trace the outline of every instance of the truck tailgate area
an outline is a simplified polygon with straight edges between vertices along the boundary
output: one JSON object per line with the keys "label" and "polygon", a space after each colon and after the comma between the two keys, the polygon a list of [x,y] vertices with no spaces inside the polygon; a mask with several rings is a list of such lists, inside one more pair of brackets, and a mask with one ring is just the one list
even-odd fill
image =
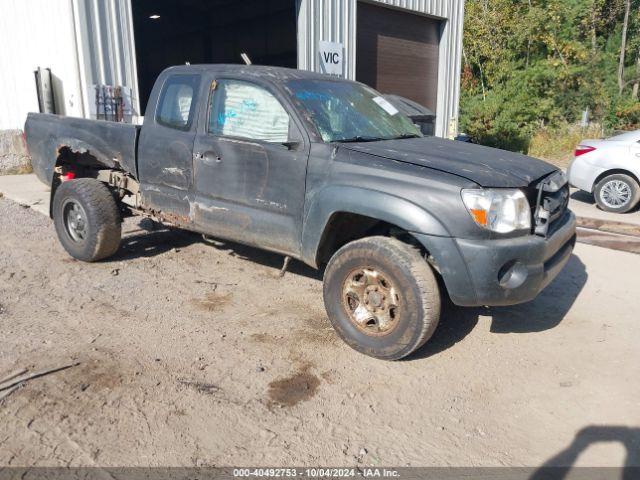
{"label": "truck tailgate area", "polygon": [[54,169],[58,158],[65,149],[76,154],[86,154],[92,157],[106,168],[120,168],[137,178],[136,159],[136,147],[138,134],[140,127],[135,125],[99,120],[92,120],[48,114],[29,113],[25,126],[26,139],[34,171],[40,180],[48,184],[52,181]]}

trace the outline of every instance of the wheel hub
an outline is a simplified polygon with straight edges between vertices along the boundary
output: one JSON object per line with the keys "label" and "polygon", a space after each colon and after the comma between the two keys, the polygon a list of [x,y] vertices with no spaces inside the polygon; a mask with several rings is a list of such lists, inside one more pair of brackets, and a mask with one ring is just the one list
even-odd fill
{"label": "wheel hub", "polygon": [[78,242],[83,242],[87,235],[87,217],[83,207],[74,201],[68,200],[63,207],[64,217],[64,222],[67,232],[73,241]]}
{"label": "wheel hub", "polygon": [[400,298],[394,285],[388,280],[388,276],[374,268],[361,268],[353,271],[347,276],[343,284],[343,305],[353,324],[360,330],[369,335],[377,336],[388,334],[397,326],[400,308]]}
{"label": "wheel hub", "polygon": [[604,185],[601,190],[600,196],[603,202],[606,205],[611,208],[618,208],[627,204],[631,197],[631,190],[628,184],[619,180],[611,180]]}
{"label": "wheel hub", "polygon": [[365,300],[365,303],[369,305],[374,308],[378,308],[382,307],[383,301],[385,296],[376,290],[369,291]]}

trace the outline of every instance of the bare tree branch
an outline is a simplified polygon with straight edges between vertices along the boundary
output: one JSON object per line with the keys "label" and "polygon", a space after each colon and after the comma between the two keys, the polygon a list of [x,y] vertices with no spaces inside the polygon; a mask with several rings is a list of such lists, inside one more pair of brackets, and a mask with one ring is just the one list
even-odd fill
{"label": "bare tree branch", "polygon": [[625,5],[625,13],[622,32],[622,38],[620,54],[618,73],[618,82],[620,95],[623,91],[625,86],[624,78],[625,66],[625,60],[627,41],[627,33],[628,29],[630,12],[631,8],[631,0],[626,0]]}

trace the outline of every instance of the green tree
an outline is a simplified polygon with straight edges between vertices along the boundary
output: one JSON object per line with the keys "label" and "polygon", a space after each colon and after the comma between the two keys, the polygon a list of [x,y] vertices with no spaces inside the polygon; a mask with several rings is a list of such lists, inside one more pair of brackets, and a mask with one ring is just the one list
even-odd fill
{"label": "green tree", "polygon": [[587,107],[596,120],[611,128],[632,128],[637,125],[640,112],[637,100],[640,87],[640,0],[468,0],[466,6],[461,105],[461,127],[481,143],[514,150],[526,151],[531,137],[539,128],[577,122]]}

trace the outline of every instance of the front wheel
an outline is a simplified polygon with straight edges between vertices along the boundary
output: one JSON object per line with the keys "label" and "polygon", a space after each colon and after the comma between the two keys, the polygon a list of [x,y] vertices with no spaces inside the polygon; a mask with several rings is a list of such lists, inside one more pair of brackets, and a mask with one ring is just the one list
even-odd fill
{"label": "front wheel", "polygon": [[640,197],[640,187],[633,177],[623,174],[614,174],[606,177],[597,183],[594,190],[594,194],[596,202],[601,209],[610,212],[625,213],[633,209],[637,204]]}
{"label": "front wheel", "polygon": [[117,203],[108,187],[98,180],[87,178],[82,178],[64,182],[57,189],[54,196],[52,210],[55,226],[60,242],[68,253],[76,259],[88,262],[97,261],[111,256],[118,250],[121,239],[121,218]]}
{"label": "front wheel", "polygon": [[417,248],[390,237],[369,237],[346,244],[330,260],[324,274],[324,303],[329,318],[338,335],[350,346],[360,352],[379,359],[396,360],[407,356],[422,346],[433,334],[439,321],[441,304],[438,285],[432,270]]}

